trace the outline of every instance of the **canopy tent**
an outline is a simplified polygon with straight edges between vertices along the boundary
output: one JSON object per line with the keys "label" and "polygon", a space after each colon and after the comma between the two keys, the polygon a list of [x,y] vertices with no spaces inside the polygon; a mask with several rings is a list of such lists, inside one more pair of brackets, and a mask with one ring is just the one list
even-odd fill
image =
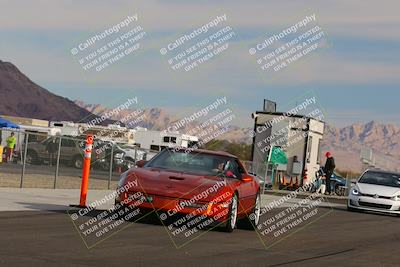
{"label": "canopy tent", "polygon": [[21,127],[16,124],[10,121],[6,120],[5,119],[0,117],[0,128],[13,128],[18,129]]}

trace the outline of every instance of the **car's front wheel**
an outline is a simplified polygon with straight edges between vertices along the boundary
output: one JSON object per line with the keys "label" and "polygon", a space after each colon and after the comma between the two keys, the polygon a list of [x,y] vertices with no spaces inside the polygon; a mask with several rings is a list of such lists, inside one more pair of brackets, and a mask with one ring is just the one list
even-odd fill
{"label": "car's front wheel", "polygon": [[232,198],[231,203],[229,209],[228,218],[223,229],[226,232],[231,232],[235,229],[237,220],[238,206],[238,198],[236,192]]}
{"label": "car's front wheel", "polygon": [[255,230],[260,220],[261,214],[261,197],[260,193],[257,193],[254,206],[252,212],[247,216],[240,221],[238,223],[238,228],[242,229],[251,230]]}
{"label": "car's front wheel", "polygon": [[78,155],[77,157],[76,155],[73,159],[73,166],[78,169],[81,169],[83,165],[83,160],[82,156]]}
{"label": "car's front wheel", "polygon": [[101,170],[105,171],[109,171],[110,170],[110,166],[109,161],[104,161],[106,162],[102,162],[100,165]]}
{"label": "car's front wheel", "polygon": [[335,191],[335,194],[339,196],[343,196],[344,195],[342,191],[340,186],[338,185],[336,185],[335,188],[334,193]]}
{"label": "car's front wheel", "polygon": [[38,161],[38,157],[36,152],[32,150],[28,150],[25,161],[26,161],[27,164],[36,164]]}

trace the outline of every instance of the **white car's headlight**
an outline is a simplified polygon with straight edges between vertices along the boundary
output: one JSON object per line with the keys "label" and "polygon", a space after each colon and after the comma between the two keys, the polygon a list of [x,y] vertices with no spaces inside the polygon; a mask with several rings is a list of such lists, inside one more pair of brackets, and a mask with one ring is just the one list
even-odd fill
{"label": "white car's headlight", "polygon": [[355,196],[361,195],[361,194],[357,188],[353,188],[351,191],[352,196],[353,195],[357,195]]}
{"label": "white car's headlight", "polygon": [[123,187],[125,183],[126,179],[128,176],[129,171],[125,171],[127,172],[122,173],[119,180],[118,184],[118,188]]}
{"label": "white car's headlight", "polygon": [[396,201],[400,201],[400,195],[399,195],[392,197],[392,200]]}

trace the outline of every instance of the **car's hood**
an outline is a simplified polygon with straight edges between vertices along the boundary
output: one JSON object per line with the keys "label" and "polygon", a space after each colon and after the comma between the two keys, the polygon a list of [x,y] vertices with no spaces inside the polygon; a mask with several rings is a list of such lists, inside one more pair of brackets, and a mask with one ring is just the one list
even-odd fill
{"label": "car's hood", "polygon": [[380,196],[392,197],[398,195],[400,195],[400,188],[386,186],[370,184],[361,183],[357,183],[357,185],[356,185],[361,193],[364,194],[369,194],[374,195],[376,194]]}
{"label": "car's hood", "polygon": [[135,168],[130,171],[126,182],[130,181],[137,180],[138,186],[134,190],[138,190],[143,191],[147,194],[152,194],[165,196],[175,198],[179,198],[190,199],[196,196],[200,196],[198,201],[210,201],[215,197],[222,194],[224,192],[228,191],[232,192],[235,185],[238,181],[237,180],[221,178],[222,177],[196,175],[171,171],[162,170],[153,168]]}

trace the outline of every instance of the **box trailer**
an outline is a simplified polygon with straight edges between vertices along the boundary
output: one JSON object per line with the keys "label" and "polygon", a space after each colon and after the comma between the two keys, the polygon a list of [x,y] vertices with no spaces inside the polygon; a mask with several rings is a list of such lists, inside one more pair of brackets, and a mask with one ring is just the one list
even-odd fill
{"label": "box trailer", "polygon": [[160,131],[148,130],[144,128],[139,128],[135,130],[134,138],[136,146],[137,144],[141,148],[150,150],[153,152],[158,152],[168,147],[181,147],[186,148],[191,147],[198,143],[199,140],[198,137],[184,134],[177,132]]}
{"label": "box trailer", "polygon": [[[284,172],[285,177],[296,178],[303,184],[309,183],[315,180],[315,173],[319,170],[321,162],[321,143],[323,138],[325,123],[317,119],[301,115],[290,115],[280,112],[272,112],[258,111],[253,113],[254,123],[254,135],[252,145],[252,161],[255,163],[267,163],[272,147],[280,147],[286,154],[288,159],[287,166],[278,166],[280,171]],[[256,173],[260,176],[266,175],[263,173]]]}

